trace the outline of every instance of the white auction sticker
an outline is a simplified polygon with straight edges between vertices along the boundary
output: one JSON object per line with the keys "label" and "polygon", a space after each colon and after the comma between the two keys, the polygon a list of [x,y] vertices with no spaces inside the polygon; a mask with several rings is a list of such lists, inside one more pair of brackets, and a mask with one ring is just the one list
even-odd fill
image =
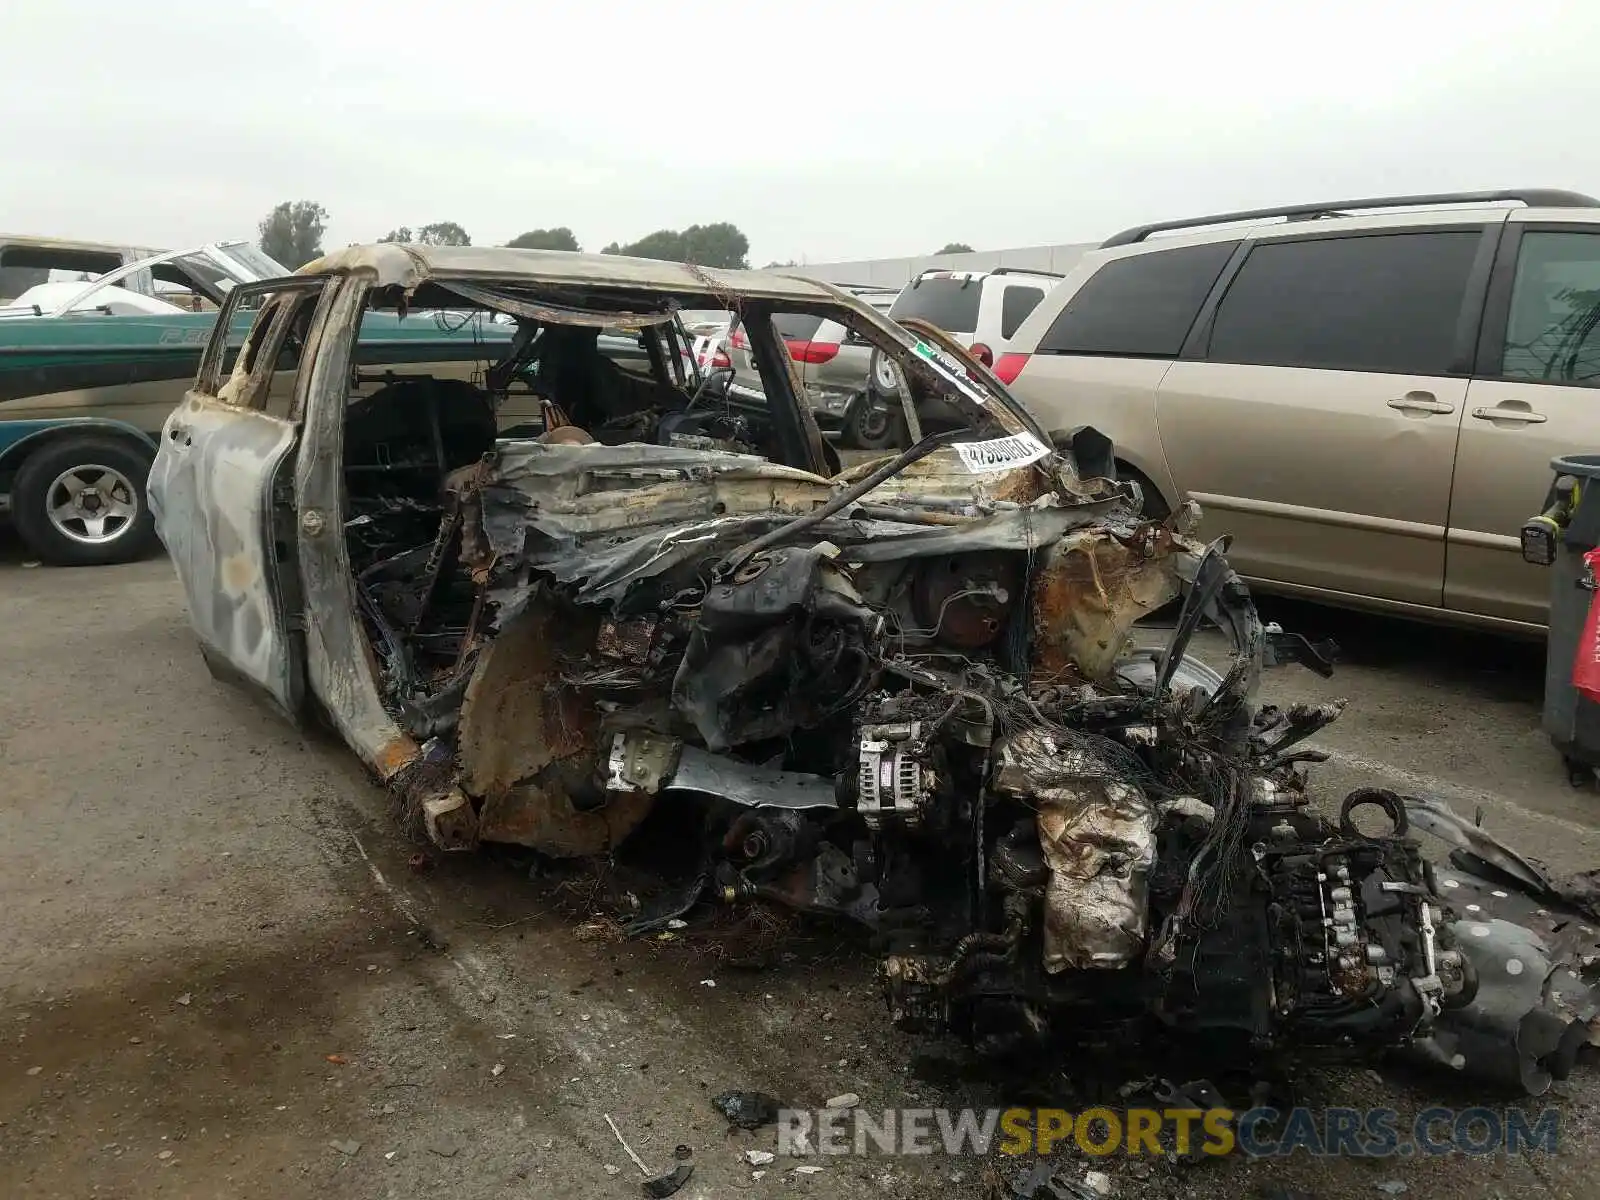
{"label": "white auction sticker", "polygon": [[919,339],[915,346],[915,352],[936,368],[965,395],[979,405],[986,405],[990,398],[986,392],[975,384],[963,366],[947,353]]}
{"label": "white auction sticker", "polygon": [[991,440],[968,443],[955,443],[954,448],[959,454],[967,468],[974,474],[1007,470],[1031,464],[1050,453],[1050,448],[1031,434],[1026,432]]}

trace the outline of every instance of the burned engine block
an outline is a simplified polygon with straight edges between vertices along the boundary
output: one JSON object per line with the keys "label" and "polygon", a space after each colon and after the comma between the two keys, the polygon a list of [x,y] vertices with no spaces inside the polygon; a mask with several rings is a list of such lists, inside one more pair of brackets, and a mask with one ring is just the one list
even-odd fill
{"label": "burned engine block", "polygon": [[[1430,872],[1413,841],[1397,833],[1366,837],[1348,823],[1343,830],[1314,813],[1298,790],[1244,788],[1234,811],[1182,794],[1150,804],[1146,796],[1161,789],[1160,776],[1080,773],[1079,802],[1066,809],[1011,785],[1017,808],[991,801],[986,815],[1004,830],[988,844],[982,900],[986,932],[960,940],[949,954],[929,954],[922,945],[889,955],[882,970],[892,1013],[901,1027],[926,1032],[956,1030],[994,1053],[1030,1053],[1062,1039],[1117,1042],[1145,1028],[1205,1036],[1218,1049],[1246,1055],[1293,1048],[1366,1053],[1423,1034],[1440,1011],[1470,1002],[1475,988],[1469,965],[1442,926]],[[1031,819],[1025,814],[1029,797],[1038,805]]]}

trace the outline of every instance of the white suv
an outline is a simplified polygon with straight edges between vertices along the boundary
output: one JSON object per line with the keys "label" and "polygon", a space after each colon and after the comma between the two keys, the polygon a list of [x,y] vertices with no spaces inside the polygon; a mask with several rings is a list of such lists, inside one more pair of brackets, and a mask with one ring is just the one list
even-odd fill
{"label": "white suv", "polygon": [[[1063,275],[1005,267],[984,271],[957,271],[933,269],[922,272],[901,291],[887,313],[893,320],[920,319],[936,326],[970,349],[984,365],[991,365],[1010,349],[1011,340],[1030,314],[1062,279]],[[890,358],[874,352],[866,390],[843,420],[842,441],[848,446],[876,449],[900,443],[906,435],[901,407],[902,383]],[[931,408],[918,414],[924,426],[960,422],[956,414]]]}

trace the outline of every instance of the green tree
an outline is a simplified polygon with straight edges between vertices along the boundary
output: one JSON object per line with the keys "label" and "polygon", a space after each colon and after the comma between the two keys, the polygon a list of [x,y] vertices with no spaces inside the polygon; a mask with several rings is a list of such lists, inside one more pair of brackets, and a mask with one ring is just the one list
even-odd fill
{"label": "green tree", "polygon": [[795,260],[779,261],[774,260],[764,265],[763,270],[787,268],[792,268],[799,265]]}
{"label": "green tree", "polygon": [[705,225],[693,225],[681,231],[666,229],[656,231],[635,242],[624,245],[614,242],[605,247],[602,252],[669,261],[690,262],[703,266],[723,268],[746,268],[749,245],[747,238],[734,224],[724,222]]}
{"label": "green tree", "polygon": [[281,202],[258,224],[259,246],[264,253],[292,269],[296,269],[321,256],[323,252],[322,243],[328,213],[320,203],[303,201]]}
{"label": "green tree", "polygon": [[556,227],[547,229],[537,229],[522,233],[507,243],[508,247],[568,251],[576,252],[582,249],[569,227]]}
{"label": "green tree", "polygon": [[420,227],[416,232],[416,241],[421,244],[435,246],[471,246],[471,239],[463,227],[453,222],[435,222]]}
{"label": "green tree", "polygon": [[683,231],[684,260],[708,267],[741,269],[748,268],[748,238],[733,224],[724,222],[705,225],[693,225]]}
{"label": "green tree", "polygon": [[411,227],[403,226],[392,230],[378,241],[382,243],[410,243],[440,246],[471,246],[471,239],[462,226],[453,222],[438,222],[422,226],[413,231]]}
{"label": "green tree", "polygon": [[609,248],[609,252],[635,257],[673,261],[684,261],[685,244],[681,232],[663,229],[649,234],[635,242],[619,246],[615,243]]}
{"label": "green tree", "polygon": [[942,248],[934,253],[937,255],[942,255],[968,253],[973,253],[973,248],[969,245],[964,243],[952,242],[947,244]]}

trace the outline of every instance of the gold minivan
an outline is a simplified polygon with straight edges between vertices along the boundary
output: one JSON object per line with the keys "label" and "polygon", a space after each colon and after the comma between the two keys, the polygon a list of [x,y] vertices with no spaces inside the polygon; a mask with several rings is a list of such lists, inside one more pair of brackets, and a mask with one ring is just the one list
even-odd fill
{"label": "gold minivan", "polygon": [[1122,471],[1143,486],[1152,513],[1191,499],[1200,503],[1206,536],[1234,535],[1229,560],[1256,588],[1407,615],[1538,633],[1546,623],[1548,574],[1520,560],[1518,529],[1545,504],[1553,456],[1600,449],[1600,200],[1559,190],[1523,190],[1355,200],[1213,216],[1130,229],[1088,254],[1018,331],[995,372],[1048,429],[1092,425],[1114,438]]}

